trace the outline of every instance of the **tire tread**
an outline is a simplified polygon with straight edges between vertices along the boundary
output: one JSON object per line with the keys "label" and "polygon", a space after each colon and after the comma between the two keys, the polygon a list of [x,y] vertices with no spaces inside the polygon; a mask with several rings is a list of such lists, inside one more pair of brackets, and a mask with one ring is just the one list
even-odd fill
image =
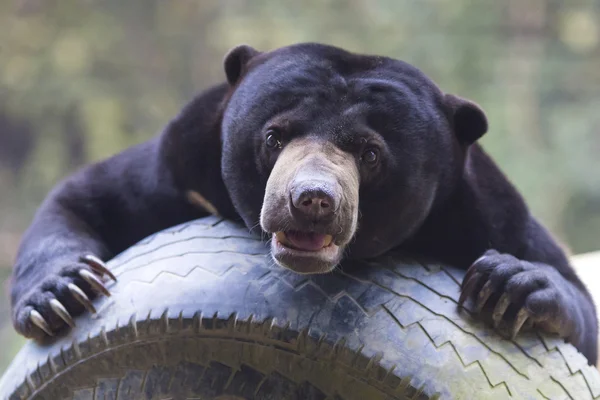
{"label": "tire tread", "polygon": [[[600,375],[574,348],[558,338],[535,334],[512,340],[489,340],[490,330],[473,318],[473,310],[467,309],[457,318],[458,288],[464,272],[429,262],[419,262],[406,257],[387,259],[388,270],[373,272],[369,262],[364,262],[361,268],[338,272],[338,285],[322,285],[323,278],[292,275],[285,271],[264,269],[251,276],[253,266],[264,259],[265,249],[261,241],[245,232],[244,228],[214,216],[166,230],[149,237],[111,261],[110,266],[120,280],[117,292],[130,291],[129,285],[142,285],[147,290],[158,291],[165,280],[191,280],[209,276],[224,280],[231,274],[248,274],[255,284],[264,286],[265,290],[280,285],[291,287],[294,292],[310,296],[316,293],[333,307],[353,304],[361,313],[364,320],[391,320],[403,336],[402,340],[430,346],[440,358],[460,369],[468,379],[484,379],[488,388],[478,393],[478,398],[600,399]],[[91,357],[131,344],[164,336],[207,335],[239,341],[250,340],[319,362],[327,361],[387,393],[391,399],[411,393],[406,399],[446,399],[449,394],[428,389],[428,382],[419,382],[415,375],[389,357],[391,351],[381,352],[349,336],[328,336],[316,329],[307,329],[284,320],[232,313],[227,315],[174,306],[162,309],[138,310],[128,315],[121,315],[127,322],[102,325],[98,330],[48,356],[26,375],[10,399],[31,399],[57,377]],[[232,254],[218,266],[213,254]],[[98,381],[92,391],[96,397],[100,387],[107,387],[109,381]],[[139,277],[136,272],[143,267],[155,274]],[[257,370],[263,382],[256,390],[266,383],[271,375]],[[91,388],[79,389],[74,398],[82,398]],[[307,385],[306,380],[287,378],[295,385]],[[198,261],[198,254],[205,255],[211,263],[204,264]],[[210,245],[190,248],[193,241]],[[235,381],[236,371],[232,370],[230,380]],[[156,263],[160,268],[147,268]],[[330,393],[323,400],[335,395]]]}

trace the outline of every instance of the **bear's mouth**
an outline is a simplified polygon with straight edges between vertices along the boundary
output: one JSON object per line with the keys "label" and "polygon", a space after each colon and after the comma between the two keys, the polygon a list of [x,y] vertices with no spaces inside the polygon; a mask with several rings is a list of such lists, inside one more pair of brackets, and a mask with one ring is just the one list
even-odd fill
{"label": "bear's mouth", "polygon": [[331,271],[340,262],[342,254],[342,248],[335,243],[335,239],[333,235],[313,232],[291,231],[277,231],[272,236],[271,249],[272,255],[277,263],[296,272],[305,274],[324,273]]}
{"label": "bear's mouth", "polygon": [[275,235],[277,241],[284,246],[296,250],[310,252],[316,252],[332,245],[334,236],[326,234],[311,232],[290,231],[284,232],[279,230]]}

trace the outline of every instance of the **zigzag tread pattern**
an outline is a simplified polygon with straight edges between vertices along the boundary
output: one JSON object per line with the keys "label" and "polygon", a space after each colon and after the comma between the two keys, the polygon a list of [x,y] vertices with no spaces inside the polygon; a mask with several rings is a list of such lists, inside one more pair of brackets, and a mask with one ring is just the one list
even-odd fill
{"label": "zigzag tread pattern", "polygon": [[[404,329],[408,329],[415,325],[419,327],[432,342],[437,350],[445,346],[449,346],[460,361],[463,368],[475,367],[479,368],[486,379],[491,388],[495,389],[501,387],[512,397],[512,394],[509,386],[506,381],[492,382],[489,372],[487,372],[484,366],[484,362],[480,360],[474,360],[468,363],[464,361],[465,357],[461,353],[455,344],[449,339],[437,345],[431,335],[419,320],[407,325],[403,325],[396,318],[396,320]],[[392,312],[383,305],[368,310],[363,308],[358,300],[354,298],[347,292],[343,290],[332,295],[327,293],[318,285],[309,279],[303,279],[300,283],[292,288],[296,291],[300,291],[310,286],[321,292],[329,302],[336,303],[341,299],[345,297],[354,302],[365,314],[369,318],[374,315],[382,309],[392,315]],[[226,278],[226,276],[237,268],[234,264],[218,274],[199,265],[196,265],[182,275],[171,271],[160,271],[151,281],[142,281],[134,279],[128,281],[153,285],[160,277],[167,275],[183,279],[187,278],[198,269],[221,278]],[[513,365],[510,360],[502,354],[490,348],[484,341],[474,334],[459,327],[465,334],[470,335],[478,342],[492,353],[501,358],[518,374],[528,379],[526,375]],[[592,389],[587,379],[580,369],[576,371],[571,371],[571,376],[580,375],[586,383],[591,393]],[[435,312],[434,310],[428,309],[430,313],[440,318],[444,318],[456,326],[455,322],[443,315]],[[426,309],[427,307],[415,299],[410,299]],[[272,272],[268,271],[263,276],[272,276]],[[444,298],[448,297],[438,293],[432,289],[432,291]],[[420,281],[420,285],[427,286],[424,282]],[[549,350],[554,351],[557,347]],[[526,352],[525,354],[531,358]],[[566,391],[564,395],[568,395]]]}
{"label": "zigzag tread pattern", "polygon": [[[240,228],[223,220],[186,224],[156,235],[149,241],[141,243],[142,250],[134,248],[119,257],[143,253],[137,258],[150,260],[149,254],[158,252],[159,256],[140,266],[140,270],[154,271],[143,279],[136,278],[135,274],[119,283],[117,296],[136,296],[127,290],[127,285],[135,282],[159,287],[166,278],[187,283],[218,278],[224,286],[255,269],[253,282],[266,292],[285,289],[298,294],[307,291],[318,293],[329,305],[329,310],[346,306],[345,299],[355,305],[364,319],[374,320],[384,314],[392,319],[405,332],[425,338],[436,351],[451,351],[463,370],[478,369],[492,392],[503,391],[510,398],[519,398],[525,381],[528,398],[547,398],[600,399],[600,379],[596,371],[578,358],[572,347],[559,340],[537,337],[530,339],[543,344],[543,352],[529,354],[524,343],[513,343],[517,353],[499,351],[492,348],[487,339],[488,335],[480,325],[468,325],[468,329],[445,312],[441,305],[448,303],[456,304],[456,296],[447,292],[457,291],[457,283],[456,274],[445,267],[428,266],[397,261],[386,271],[396,277],[392,286],[373,278],[379,272],[338,273],[326,278],[318,277],[313,278],[290,276],[279,268],[268,265],[235,265],[233,254],[210,260],[222,265],[218,268],[204,266],[190,250],[187,257],[172,254],[164,259],[160,257],[169,247],[184,243],[194,237],[214,237],[232,241],[245,240],[232,233]],[[225,324],[236,331],[259,329],[264,330],[265,323],[254,323],[249,317],[247,324],[233,316],[223,320],[214,315],[211,320],[195,312],[193,317],[183,316],[191,310],[179,310],[172,319],[169,310],[155,317],[149,312],[145,318],[121,315],[121,320],[126,316],[129,323],[108,329],[101,327],[97,334],[75,342],[66,349],[61,348],[58,357],[48,356],[25,378],[14,399],[28,398],[31,393],[90,355],[120,344],[132,343],[159,321],[162,333],[171,333],[190,324],[198,328],[217,327]],[[342,360],[353,368],[361,364],[357,359],[370,359],[363,371],[396,389],[402,385],[414,388],[415,398],[427,392],[428,398],[446,398],[444,394],[428,392],[425,384],[419,386],[412,375],[403,373],[401,366],[388,366],[382,374],[372,373],[373,366],[385,361],[388,355],[373,356],[363,344],[352,343],[352,338],[338,337],[333,345],[322,335],[318,349],[325,345],[347,354]],[[490,354],[507,364],[512,372],[500,379],[493,378],[496,372],[490,369]],[[284,329],[270,321],[271,336],[280,338],[291,325],[283,321]],[[431,327],[443,322],[451,325],[453,336],[444,336]],[[399,317],[388,305],[400,300],[405,314]],[[472,353],[474,345],[487,351],[487,357],[474,357],[465,353]],[[308,340],[301,332],[293,339],[299,344]],[[235,260],[243,260],[252,255],[236,253]],[[519,365],[528,367],[526,372],[511,362],[519,357]],[[430,306],[441,306],[440,312]],[[398,291],[395,286],[401,285],[402,291]],[[171,258],[171,263],[161,263]],[[127,260],[119,265],[129,265]],[[213,225],[219,228],[211,231]]]}
{"label": "zigzag tread pattern", "polygon": [[[424,269],[417,275],[420,277],[408,276],[400,270],[396,268],[393,272],[403,279],[411,280],[434,293],[442,298],[449,299],[456,303],[456,299],[439,292],[434,288],[430,286],[426,280],[432,276],[440,273],[449,277],[457,284],[456,275],[449,272],[446,267],[432,268],[424,265],[416,264],[421,266]],[[386,307],[384,305],[374,308],[369,311],[360,306],[360,302],[344,291],[341,291],[333,295],[329,295],[324,291],[310,279],[305,280],[293,289],[297,291],[302,289],[308,285],[312,286],[323,293],[329,301],[335,303],[342,297],[346,297],[355,303],[360,307],[367,317],[371,317],[381,309]],[[455,344],[449,340],[437,346],[432,339],[433,345],[438,349],[443,346],[450,346],[465,368],[476,364],[481,370],[483,374],[492,388],[503,386],[509,394],[512,394],[508,385],[504,380],[493,384],[481,361],[476,359],[467,364],[464,361],[465,357],[463,357]],[[592,384],[583,372],[584,368],[590,366],[586,366],[572,372],[569,366],[570,378],[577,376],[582,377],[593,399],[598,399],[600,396],[592,385]],[[490,348],[476,335],[471,332],[464,332],[468,335],[471,335],[475,338],[484,346],[494,354],[503,358],[518,375],[527,376],[517,369],[506,357]],[[172,272],[166,273],[183,278],[187,277],[197,268],[202,268],[201,266],[197,266],[183,275]],[[428,309],[432,314],[445,319],[456,325],[453,321],[445,316]],[[231,266],[218,276],[223,277],[235,269],[235,266]],[[416,323],[427,335],[431,340],[431,337],[421,323],[417,321]],[[539,364],[537,360],[520,347],[524,354]],[[423,304],[415,299],[411,299],[423,307],[428,308]],[[158,274],[153,280],[147,283],[153,283],[158,278]],[[558,381],[565,378],[565,376],[553,379]],[[561,353],[561,356],[568,367],[567,361]],[[412,324],[404,326],[404,328],[409,328]],[[210,270],[204,269],[207,272],[212,273]],[[566,395],[566,390],[563,386]]]}
{"label": "zigzag tread pattern", "polygon": [[[197,334],[209,333],[214,337],[262,345],[270,349],[286,350],[296,356],[320,363],[322,368],[331,369],[330,362],[340,362],[340,368],[351,369],[353,379],[383,391],[379,400],[390,400],[389,394],[399,390],[407,398],[417,400],[436,400],[440,398],[438,393],[426,398],[422,388],[403,382],[400,388],[384,374],[364,356],[358,352],[347,352],[344,357],[339,355],[339,349],[323,340],[305,332],[298,333],[288,329],[286,324],[277,326],[273,320],[255,321],[250,318],[241,321],[235,314],[225,316],[216,314],[204,318],[199,311],[190,318],[182,316],[183,311],[174,314],[173,310],[166,309],[158,313],[151,311],[145,317],[139,318],[133,314],[128,325],[107,328],[102,326],[98,335],[92,336],[81,342],[74,342],[67,348],[61,348],[59,356],[47,358],[54,364],[53,370],[45,370],[50,362],[40,365],[29,374],[10,400],[36,399],[53,380],[95,358],[119,350],[129,343],[132,336],[147,343],[164,342],[165,335],[177,338],[178,334],[189,333],[190,325]],[[79,379],[93,381],[93,386],[85,387],[87,382],[81,382],[73,395],[73,399],[95,399],[98,393],[123,392],[122,397],[109,397],[119,399],[136,394],[138,389],[146,389],[148,376],[153,370],[133,369],[105,363],[111,368],[106,377],[99,379],[84,375]],[[229,379],[223,380],[223,373],[219,378],[225,392],[240,367],[216,358],[210,360],[209,364],[195,364],[203,371],[193,370],[187,365],[182,366],[187,376],[186,383],[197,389],[201,383],[214,389],[216,382],[213,378],[209,383],[203,380],[206,371],[215,368],[227,368]],[[288,388],[297,389],[304,394],[307,386],[313,386],[300,369],[300,374],[283,369],[277,370],[252,366],[242,362],[241,369],[249,368],[264,376],[254,391],[254,395],[264,387],[266,381],[275,375],[277,380],[286,381]],[[173,368],[152,364],[154,370],[169,369],[170,383],[177,377]],[[314,400],[326,398],[317,388],[310,395],[319,394]],[[183,352],[182,362],[176,367],[181,369],[181,364],[189,364]],[[129,380],[134,373],[135,384],[140,386],[133,387]],[[329,398],[339,400],[345,398],[332,394]],[[159,393],[157,388],[153,395],[162,394],[167,395],[172,393]],[[252,340],[245,340],[245,335],[251,335]],[[266,343],[257,338],[257,334],[265,339]],[[56,385],[51,394],[60,389]],[[246,383],[242,382],[241,391]],[[144,378],[140,381],[140,372]]]}
{"label": "zigzag tread pattern", "polygon": [[[577,352],[573,346],[567,344],[561,339],[554,338],[552,348],[547,345],[548,338],[545,340],[538,335],[532,337],[530,340],[537,340],[546,347],[547,353],[557,352],[568,369],[568,374],[561,374],[551,378],[558,383],[560,383],[559,375],[563,380],[566,376],[572,380],[579,378],[585,383],[591,395],[590,399],[596,399],[600,398],[600,376],[595,368],[587,364],[587,361],[584,356]],[[462,277],[465,271],[454,271],[450,272],[447,267],[432,265],[421,265],[424,270],[416,273],[406,274],[402,273],[402,268],[393,267],[393,272],[404,279],[412,280],[440,296],[440,298],[445,298],[450,300],[458,306],[458,291],[455,296],[451,296],[441,293],[431,286],[432,276],[441,272],[446,275],[460,287],[460,282],[456,276]],[[422,306],[426,308],[432,313],[451,322],[465,332],[465,333],[474,337],[491,351],[502,358],[509,364],[511,364],[510,360],[505,357],[500,353],[493,350],[482,340],[478,336],[475,332],[470,332],[459,326],[445,315],[437,313],[429,308],[424,304],[417,302]],[[519,345],[515,342],[524,354],[540,366],[542,366],[541,362],[527,352],[526,349]],[[454,345],[452,347],[462,361],[459,351],[458,351]],[[411,260],[410,265],[420,265],[417,261]],[[511,365],[516,372],[524,376],[515,366]],[[562,384],[561,386],[565,392],[565,396],[570,396]],[[483,371],[487,378],[488,374]],[[424,330],[425,328],[417,322]]]}

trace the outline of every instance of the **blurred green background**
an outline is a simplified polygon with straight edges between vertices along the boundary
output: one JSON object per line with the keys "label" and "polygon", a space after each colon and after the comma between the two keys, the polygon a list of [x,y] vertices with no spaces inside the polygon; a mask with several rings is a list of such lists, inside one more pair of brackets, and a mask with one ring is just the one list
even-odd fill
{"label": "blurred green background", "polygon": [[[0,283],[7,280],[19,238],[47,191],[61,178],[83,164],[103,158],[155,134],[199,90],[223,80],[222,59],[228,49],[243,42],[262,50],[302,41],[319,41],[344,47],[350,50],[393,56],[417,65],[446,90],[477,101],[487,112],[492,129],[482,142],[526,197],[534,213],[576,254],[600,248],[600,0],[565,1],[549,0],[331,0],[286,1],[272,0],[101,0],[40,0],[18,1],[0,0]],[[6,283],[0,286],[0,374],[23,342],[12,332]]]}

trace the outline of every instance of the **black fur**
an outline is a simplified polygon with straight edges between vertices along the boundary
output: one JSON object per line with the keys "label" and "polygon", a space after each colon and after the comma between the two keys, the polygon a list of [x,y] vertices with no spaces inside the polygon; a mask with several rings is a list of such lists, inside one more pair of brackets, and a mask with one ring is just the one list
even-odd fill
{"label": "black fur", "polygon": [[[347,252],[350,257],[373,257],[395,247],[420,252],[469,270],[470,288],[476,294],[489,278],[496,297],[507,292],[516,312],[523,306],[542,328],[556,331],[569,340],[594,364],[597,356],[597,325],[594,304],[557,243],[531,215],[520,195],[475,141],[487,131],[486,115],[473,103],[441,92],[434,83],[412,66],[394,59],[353,54],[333,47],[316,44],[298,44],[262,54],[245,45],[232,50],[224,60],[227,82],[209,89],[190,102],[158,137],[99,163],[87,167],[66,180],[50,193],[24,236],[17,256],[12,287],[13,319],[16,329],[25,336],[42,337],[41,331],[29,321],[29,312],[35,308],[55,330],[64,325],[49,309],[48,300],[56,296],[74,315],[83,311],[64,288],[72,281],[92,296],[91,288],[74,272],[87,266],[78,259],[89,252],[107,260],[147,235],[170,226],[206,215],[185,196],[191,190],[202,194],[225,217],[244,221],[249,229],[257,229],[267,179],[277,157],[264,150],[263,137],[266,126],[274,121],[284,125],[287,142],[299,137],[313,137],[333,143],[341,149],[357,155],[357,163],[361,176],[359,229]],[[378,142],[382,159],[376,171],[360,165],[361,137]]]}

